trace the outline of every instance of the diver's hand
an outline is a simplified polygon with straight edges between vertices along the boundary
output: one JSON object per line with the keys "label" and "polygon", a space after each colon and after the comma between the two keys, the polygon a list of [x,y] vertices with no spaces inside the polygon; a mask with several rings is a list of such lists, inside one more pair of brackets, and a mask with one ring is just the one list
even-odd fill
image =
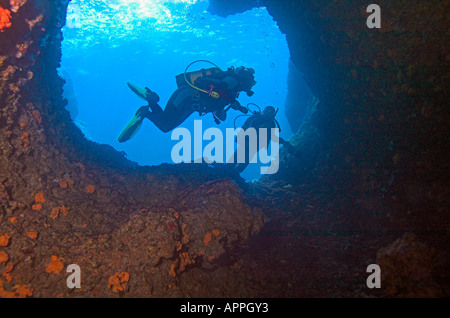
{"label": "diver's hand", "polygon": [[219,119],[221,121],[225,121],[227,117],[227,112],[224,109],[214,112],[214,117]]}
{"label": "diver's hand", "polygon": [[147,87],[145,87],[146,93],[146,98],[149,103],[158,103],[160,99],[158,95],[154,92],[152,91]]}
{"label": "diver's hand", "polygon": [[143,106],[139,108],[135,114],[135,116],[149,118],[150,113],[151,113],[149,109],[149,106]]}
{"label": "diver's hand", "polygon": [[232,109],[240,111],[245,114],[249,113],[247,108],[242,106],[237,100],[236,100],[232,102],[230,106],[231,106]]}
{"label": "diver's hand", "polygon": [[236,110],[241,107],[242,107],[240,103],[238,102],[240,101],[234,100],[230,105],[231,108]]}

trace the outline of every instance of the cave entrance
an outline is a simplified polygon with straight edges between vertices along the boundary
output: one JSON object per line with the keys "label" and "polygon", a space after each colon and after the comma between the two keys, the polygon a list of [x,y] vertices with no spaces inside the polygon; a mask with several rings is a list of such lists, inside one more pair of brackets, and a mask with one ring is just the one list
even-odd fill
{"label": "cave entrance", "polygon": [[[281,137],[289,139],[292,133],[285,109],[285,103],[288,92],[287,82],[290,54],[285,37],[264,7],[258,8],[224,18],[207,13],[208,0],[166,0],[144,1],[116,0],[109,1],[75,0],[70,3],[66,25],[63,29],[62,56],[60,74],[66,81],[63,94],[68,101],[67,107],[75,123],[84,133],[87,138],[99,143],[108,144],[125,153],[129,159],[143,165],[156,165],[171,162],[171,149],[178,141],[171,141],[171,133],[162,133],[149,121],[145,120],[141,129],[132,139],[122,144],[117,141],[117,137],[139,107],[146,104],[132,93],[125,83],[130,82],[141,87],[148,87],[159,94],[163,108],[176,87],[175,76],[183,72],[186,66],[194,60],[203,59],[210,60],[223,68],[244,65],[255,69],[257,83],[252,97],[241,95],[238,99],[243,106],[251,102],[263,106],[272,105],[280,109],[277,118],[282,128]],[[234,127],[234,119],[241,113],[231,110],[226,121],[216,125],[211,114],[201,117],[204,127],[217,127],[222,129]],[[260,176],[259,164],[249,166],[241,176],[252,181]],[[195,112],[181,126],[193,130],[193,121],[201,118]],[[243,124],[246,118],[239,118],[236,125]],[[199,67],[210,67],[204,64]]]}

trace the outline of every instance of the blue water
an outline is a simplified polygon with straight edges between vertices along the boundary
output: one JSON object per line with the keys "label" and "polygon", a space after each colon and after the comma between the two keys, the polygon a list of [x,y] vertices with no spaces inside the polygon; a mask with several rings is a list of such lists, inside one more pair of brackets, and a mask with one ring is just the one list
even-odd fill
{"label": "blue water", "polygon": [[[285,37],[264,7],[223,18],[207,13],[208,0],[155,0],[151,1],[111,0],[106,1],[78,0],[71,2],[68,15],[68,25],[63,28],[61,75],[71,81],[64,89],[75,122],[90,140],[111,145],[119,151],[124,151],[129,159],[143,165],[155,165],[163,163],[172,163],[171,150],[177,141],[171,141],[171,133],[163,133],[147,119],[135,137],[125,143],[118,143],[117,138],[139,107],[146,104],[130,91],[126,84],[127,80],[140,87],[148,86],[161,97],[160,105],[164,108],[168,99],[176,88],[175,76],[183,72],[187,65],[195,60],[206,59],[215,63],[224,70],[231,66],[244,66],[254,68],[257,83],[253,89],[255,93],[251,98],[242,93],[238,99],[243,106],[252,101],[262,107],[272,105],[280,109],[277,118],[282,128],[280,136],[287,139],[292,135],[284,111],[284,106],[287,90],[286,78],[288,70],[289,52]],[[216,126],[210,113],[200,118],[196,112],[180,126],[193,131],[194,120],[202,119],[204,130],[213,126],[222,129],[234,127],[234,119],[241,112],[230,110],[226,121]],[[250,181],[260,176],[259,164],[252,164],[241,175]],[[211,66],[203,63],[193,66],[192,70]],[[240,118],[237,123],[243,124],[246,118]]]}

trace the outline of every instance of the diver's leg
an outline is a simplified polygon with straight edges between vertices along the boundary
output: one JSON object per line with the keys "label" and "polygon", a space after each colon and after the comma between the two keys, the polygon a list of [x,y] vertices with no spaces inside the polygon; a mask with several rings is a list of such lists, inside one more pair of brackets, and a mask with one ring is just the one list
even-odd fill
{"label": "diver's leg", "polygon": [[160,99],[158,95],[147,87],[145,87],[146,91],[146,98],[148,102],[148,104],[149,105],[140,107],[134,116],[149,118],[150,110],[150,108],[152,112],[156,114],[162,113],[163,111],[161,107],[158,103]]}
{"label": "diver's leg", "polygon": [[176,90],[172,95],[167,103],[164,111],[155,103],[149,103],[152,110],[151,114],[148,117],[158,128],[164,132],[168,132],[178,126],[186,120],[193,112],[192,99],[193,93],[193,89],[189,87],[181,87]]}
{"label": "diver's leg", "polygon": [[249,152],[250,152],[249,142],[249,138],[246,137],[245,143],[243,147],[245,152],[244,155],[244,160],[243,162],[239,162],[238,159],[238,153],[242,151],[239,147],[236,150],[234,154],[234,158],[235,170],[239,173],[241,173],[246,169],[250,162],[250,156]]}
{"label": "diver's leg", "polygon": [[157,114],[159,114],[163,112],[163,110],[159,104],[154,102],[149,102],[149,105],[148,105],[150,108],[152,113]]}
{"label": "diver's leg", "polygon": [[152,112],[147,116],[160,130],[164,132],[168,132],[175,128],[185,121],[193,112],[189,104],[184,107],[178,107],[168,102],[164,111],[160,111]]}
{"label": "diver's leg", "polygon": [[150,112],[149,107],[153,113],[158,114],[163,112],[162,108],[161,107],[158,103],[160,100],[159,96],[154,92],[152,91],[147,87],[145,87],[146,93],[145,97],[148,102],[148,104],[149,105],[140,107],[136,113],[135,116],[148,118],[150,117]]}

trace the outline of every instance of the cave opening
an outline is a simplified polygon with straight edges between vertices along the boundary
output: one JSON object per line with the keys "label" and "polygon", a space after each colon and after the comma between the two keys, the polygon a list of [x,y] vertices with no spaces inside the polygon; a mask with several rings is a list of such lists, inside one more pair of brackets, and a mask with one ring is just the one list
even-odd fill
{"label": "cave opening", "polygon": [[[62,58],[59,74],[65,79],[64,96],[69,103],[66,107],[75,123],[89,139],[102,144],[108,144],[126,155],[128,159],[142,165],[158,165],[164,163],[172,163],[171,151],[177,141],[171,140],[171,133],[163,133],[149,121],[144,121],[141,129],[132,139],[124,143],[118,143],[117,137],[139,107],[145,104],[127,88],[126,81],[141,87],[149,87],[160,96],[162,108],[176,88],[175,76],[183,72],[188,64],[196,60],[209,60],[223,69],[244,65],[255,69],[256,84],[253,89],[255,93],[251,98],[242,93],[238,100],[243,106],[253,102],[263,108],[270,105],[280,109],[276,117],[282,129],[280,136],[287,140],[296,132],[306,117],[311,95],[299,72],[293,66],[285,36],[264,6],[225,17],[210,14],[208,10],[209,0],[184,0],[143,2],[116,0],[107,2],[91,1],[72,1],[69,5],[66,25],[63,29]],[[194,121],[201,119],[204,127],[216,127],[223,130],[244,124],[245,118],[234,119],[242,113],[230,110],[225,121],[217,125],[210,113],[200,118],[196,112],[179,126],[193,131]],[[251,164],[241,175],[248,180],[258,179],[261,175],[261,164]],[[206,63],[201,63],[197,67],[211,67]]]}
{"label": "cave opening", "polygon": [[[286,101],[285,112],[289,119],[298,119],[299,131],[290,139],[302,153],[299,160],[287,159],[279,175],[244,186],[200,165],[136,166],[107,144],[86,142],[70,120],[61,92],[63,82],[55,73],[60,61],[61,30],[69,1],[1,1],[0,6],[3,16],[0,51],[1,150],[0,163],[0,208],[2,268],[6,270],[0,283],[2,295],[20,297],[244,297],[442,297],[448,294],[448,213],[447,160],[448,120],[444,109],[448,79],[445,49],[445,10],[440,6],[391,2],[382,4],[387,26],[383,31],[366,28],[366,6],[352,3],[301,1],[263,1],[287,37],[292,58],[321,102],[311,119],[307,118],[314,106],[290,116]],[[175,66],[186,51],[171,56],[164,43],[174,44],[178,37],[166,35],[157,45],[156,26],[173,30],[177,10],[207,3],[199,1],[178,1],[158,8],[166,19],[160,19],[147,9],[140,11],[147,20],[126,8],[140,9],[144,1],[96,1],[94,10],[71,6],[67,23],[75,27],[63,30],[67,40],[79,41],[75,50],[90,63],[74,60],[70,70],[65,63],[69,57],[64,51],[61,75],[66,77],[66,99],[70,96],[70,78],[78,108],[69,108],[75,121],[96,140],[92,126],[115,138],[141,102],[125,88],[125,81],[153,87],[165,101],[173,90],[166,87],[184,66],[198,56],[190,56]],[[83,269],[83,288],[68,291],[63,268],[72,263]],[[383,288],[377,291],[366,288],[368,264],[378,264],[383,271]],[[288,64],[287,94],[299,94],[297,80],[304,77]],[[202,26],[194,41],[204,37],[207,24],[212,40],[218,32],[199,15],[185,16]],[[95,110],[92,122],[83,126],[77,112],[84,106]],[[101,10],[106,10],[120,26],[112,32]],[[146,139],[135,147],[152,151],[152,139],[142,132]],[[236,13],[235,3],[225,0],[211,0]],[[84,14],[93,18],[89,33],[83,33]],[[110,283],[124,276],[125,290],[120,291]],[[181,32],[194,32],[195,22],[187,22]],[[78,92],[75,79],[92,90]],[[161,64],[153,69],[142,65],[156,60]],[[218,50],[197,48],[202,56]],[[151,42],[159,53],[144,51]],[[247,3],[259,5],[259,0],[245,0],[238,4]],[[251,101],[267,96],[262,90]],[[292,95],[293,106],[300,99]],[[72,18],[78,9],[80,19]],[[310,95],[313,106],[318,100]],[[158,80],[151,80],[157,70]],[[123,40],[129,47],[120,47]],[[231,25],[230,20],[218,20]]]}

